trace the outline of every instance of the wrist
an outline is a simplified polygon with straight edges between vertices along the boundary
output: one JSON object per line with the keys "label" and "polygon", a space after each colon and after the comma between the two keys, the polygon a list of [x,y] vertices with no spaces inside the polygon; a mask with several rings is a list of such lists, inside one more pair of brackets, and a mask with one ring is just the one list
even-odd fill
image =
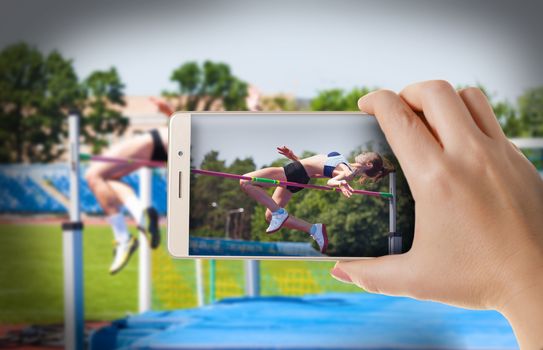
{"label": "wrist", "polygon": [[511,280],[511,284],[508,295],[504,297],[503,303],[499,305],[498,311],[504,315],[510,323],[515,333],[521,349],[543,349],[543,332],[541,332],[543,321],[543,261],[540,260],[540,264],[533,264],[533,268],[529,269],[516,280]]}

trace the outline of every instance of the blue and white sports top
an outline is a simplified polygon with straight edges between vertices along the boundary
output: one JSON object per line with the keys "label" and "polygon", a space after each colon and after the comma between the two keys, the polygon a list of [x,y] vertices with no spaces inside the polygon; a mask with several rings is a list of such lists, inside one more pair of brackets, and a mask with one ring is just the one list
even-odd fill
{"label": "blue and white sports top", "polygon": [[323,175],[327,177],[332,178],[333,176],[333,172],[338,165],[341,164],[345,164],[349,169],[349,170],[353,171],[346,159],[343,155],[335,151],[333,152],[328,153],[323,170]]}

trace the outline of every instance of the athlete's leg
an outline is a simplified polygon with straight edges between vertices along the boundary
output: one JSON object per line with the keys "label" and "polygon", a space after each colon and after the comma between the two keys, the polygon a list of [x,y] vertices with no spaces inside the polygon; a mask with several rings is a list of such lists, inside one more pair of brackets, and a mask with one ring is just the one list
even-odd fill
{"label": "athlete's leg", "polygon": [[168,127],[163,127],[157,129],[161,139],[163,145],[167,153],[168,149],[169,140],[168,137]]}
{"label": "athlete's leg", "polygon": [[[316,241],[322,253],[325,253],[328,245],[328,238],[325,225],[321,223],[311,224],[301,219],[289,215],[288,217],[281,226],[306,232]],[[284,208],[290,200],[292,196],[292,192],[285,188],[281,187],[277,187],[272,196],[273,200],[282,208]],[[268,208],[266,211],[266,220],[269,222],[273,220],[274,215]]]}
{"label": "athlete's leg", "polygon": [[[248,180],[240,180],[240,188],[251,197],[264,206],[272,212],[275,212],[281,208],[266,191],[263,187],[273,187],[273,184],[260,183],[256,184]],[[251,172],[244,175],[244,176],[269,178],[282,181],[286,181],[285,173],[282,167],[270,167]]]}
{"label": "athlete's leg", "polygon": [[[283,187],[277,187],[273,193],[272,198],[277,204],[280,208],[284,208],[288,203],[292,197],[293,193],[287,189]],[[282,226],[285,227],[298,230],[309,233],[312,225],[304,220],[294,217],[291,214]],[[270,223],[272,216],[272,212],[268,208],[266,211],[266,220]]]}
{"label": "athlete's leg", "polygon": [[[133,190],[128,186],[120,182],[119,179],[139,168],[141,166],[134,164],[101,162],[92,162],[86,173],[85,177],[91,190],[95,195],[106,215],[111,215],[119,213],[121,205],[132,195],[135,197]],[[152,148],[152,137],[148,134],[143,134],[126,140],[117,144],[109,150],[104,153],[105,156],[124,158],[133,158],[150,159]]]}
{"label": "athlete's leg", "polygon": [[[138,240],[129,233],[124,215],[120,211],[123,203],[135,219],[141,221],[144,209],[131,187],[123,183],[119,179],[141,167],[136,164],[100,162],[93,162],[85,175],[88,185],[95,195],[107,216],[112,228],[116,243],[114,259],[110,267],[110,273],[114,274],[120,271],[128,262],[131,256],[138,246]],[[107,156],[121,158],[131,158],[150,159],[153,145],[151,135],[143,134],[126,140],[117,144],[103,154]]]}

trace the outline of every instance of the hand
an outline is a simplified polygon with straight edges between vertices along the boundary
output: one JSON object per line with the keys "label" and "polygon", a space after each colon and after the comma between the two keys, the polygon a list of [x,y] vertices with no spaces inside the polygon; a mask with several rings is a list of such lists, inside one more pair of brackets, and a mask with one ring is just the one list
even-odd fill
{"label": "hand", "polygon": [[250,84],[247,91],[246,104],[249,111],[261,111],[262,109],[260,105],[260,99],[261,95],[259,90],[254,86]]}
{"label": "hand", "polygon": [[278,153],[286,157],[286,158],[296,161],[300,159],[294,154],[294,152],[287,147],[285,146],[281,146],[283,147],[277,147]]}
{"label": "hand", "polygon": [[353,190],[353,189],[346,180],[340,180],[338,186],[342,193],[345,197],[349,198],[352,196]]}
{"label": "hand", "polygon": [[399,94],[383,90],[366,95],[359,100],[359,110],[375,115],[390,145],[401,165],[415,200],[415,235],[411,250],[401,255],[394,255],[365,260],[338,262],[332,272],[340,280],[353,283],[371,292],[433,300],[470,308],[496,309],[504,314],[512,324],[522,348],[543,348],[543,342],[543,264],[543,181],[534,167],[505,137],[485,96],[479,89],[471,88],[455,91],[451,85],[442,81],[429,81],[408,86]]}
{"label": "hand", "polygon": [[158,108],[160,112],[164,114],[168,117],[170,117],[174,112],[173,108],[166,102],[161,100],[159,100],[153,97],[150,97],[149,100],[151,100]]}

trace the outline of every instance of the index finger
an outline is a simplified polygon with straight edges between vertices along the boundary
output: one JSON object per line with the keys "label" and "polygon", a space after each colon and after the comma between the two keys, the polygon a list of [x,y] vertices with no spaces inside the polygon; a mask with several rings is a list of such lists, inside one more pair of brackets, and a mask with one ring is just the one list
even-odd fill
{"label": "index finger", "polygon": [[442,149],[440,145],[417,114],[394,92],[387,90],[378,90],[360,98],[358,102],[359,109],[363,112],[375,115],[376,118],[385,136],[395,155],[398,159],[407,178],[414,178],[419,169],[438,159],[442,152]]}

